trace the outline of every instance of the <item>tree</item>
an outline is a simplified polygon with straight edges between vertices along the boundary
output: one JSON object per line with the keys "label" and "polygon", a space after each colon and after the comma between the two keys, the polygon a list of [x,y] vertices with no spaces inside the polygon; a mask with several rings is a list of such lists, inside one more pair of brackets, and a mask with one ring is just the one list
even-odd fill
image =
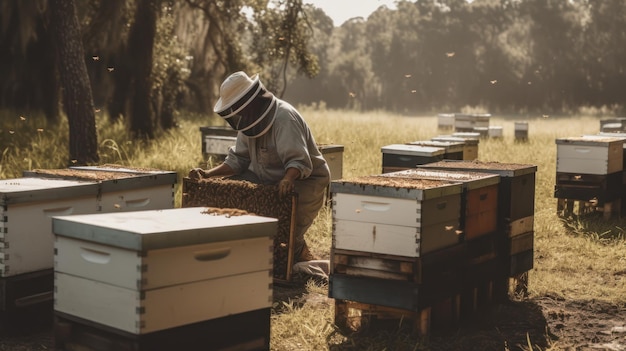
{"label": "tree", "polygon": [[70,163],[77,165],[84,165],[99,161],[97,145],[97,136],[95,124],[95,114],[91,87],[84,59],[84,54],[74,0],[50,0],[50,8],[51,20],[57,52],[57,63],[63,94],[63,104],[69,123],[69,147]]}

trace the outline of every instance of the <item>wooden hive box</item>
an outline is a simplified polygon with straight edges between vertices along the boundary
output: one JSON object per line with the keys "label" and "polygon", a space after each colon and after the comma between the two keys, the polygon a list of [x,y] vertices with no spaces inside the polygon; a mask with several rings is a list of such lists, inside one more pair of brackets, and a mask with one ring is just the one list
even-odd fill
{"label": "wooden hive box", "polygon": [[331,187],[333,214],[333,248],[409,257],[419,257],[429,252],[451,246],[459,243],[459,237],[455,230],[459,227],[462,184],[446,181],[406,179],[380,176],[359,177],[347,180],[333,181]]}
{"label": "wooden hive box", "polygon": [[617,172],[623,172],[623,145],[626,139],[617,137],[598,136],[586,135],[587,136],[560,138],[556,139],[557,149],[557,173],[570,173],[585,174],[606,175]]}
{"label": "wooden hive box", "polygon": [[[528,246],[529,241],[532,245],[532,238],[534,230],[535,181],[537,166],[525,164],[515,164],[495,162],[467,161],[443,161],[422,166],[421,168],[434,169],[472,171],[496,174],[500,176],[500,186],[498,192],[499,216],[499,230],[503,231],[505,240],[498,246],[499,253],[506,257],[510,257],[504,266],[507,274],[513,277],[533,268],[533,248]],[[522,235],[531,235],[530,239],[523,239],[526,244],[516,245],[516,237]],[[520,253],[520,247],[525,247],[528,249]],[[511,252],[515,252],[513,256],[510,256]]]}
{"label": "wooden hive box", "polygon": [[51,324],[52,318],[53,282],[53,250],[54,236],[51,229],[51,215],[92,213],[97,211],[98,183],[91,181],[83,181],[24,177],[0,180],[0,326],[4,332],[22,332],[32,327]]}
{"label": "wooden hive box", "polygon": [[489,114],[455,114],[454,126],[455,132],[471,132],[475,131],[475,128],[488,128],[491,115]]}
{"label": "wooden hive box", "polygon": [[83,181],[25,177],[20,178],[0,180],[0,229],[2,260],[0,260],[0,276],[6,277],[53,268],[53,247],[54,237],[51,230],[50,216],[89,213],[96,213],[97,207],[98,183],[93,181]]}
{"label": "wooden hive box", "polygon": [[431,138],[432,141],[453,142],[460,142],[464,143],[463,155],[462,160],[474,160],[478,158],[478,151],[479,139],[467,139],[450,135],[441,135]]}
{"label": "wooden hive box", "polygon": [[453,129],[454,127],[455,118],[455,114],[451,113],[442,113],[438,114],[438,129]]}
{"label": "wooden hive box", "polygon": [[517,121],[519,122],[514,122],[514,134],[515,140],[520,141],[524,141],[528,140],[528,136],[529,128],[528,122],[522,121]]}
{"label": "wooden hive box", "polygon": [[290,281],[293,262],[293,238],[295,227],[295,212],[298,195],[294,194],[283,199],[279,198],[277,187],[273,185],[262,185],[244,181],[214,178],[209,178],[198,181],[187,178],[183,178],[182,207],[190,207],[203,206],[219,208],[227,208],[240,209],[256,215],[275,218],[279,221],[274,237],[273,254],[273,274],[275,279],[279,281]]}
{"label": "wooden hive box", "polygon": [[463,160],[463,156],[465,144],[463,141],[454,142],[452,141],[444,141],[422,140],[410,142],[406,144],[413,145],[444,148],[445,152],[444,151],[443,159],[459,160]]}
{"label": "wooden hive box", "polygon": [[[224,148],[226,144],[230,144],[234,139],[235,141],[238,132],[229,126],[202,126],[200,128],[202,144],[201,143],[203,157],[207,161],[211,156],[223,161],[223,159],[227,153],[224,153]],[[232,145],[234,145],[233,141]]]}
{"label": "wooden hive box", "polygon": [[78,180],[94,181],[98,183],[98,203],[97,212],[103,212],[130,211],[173,208],[175,204],[174,188],[177,182],[177,172],[154,169],[131,167],[109,164],[97,166],[70,167],[65,169],[38,169],[23,172],[24,176]]}
{"label": "wooden hive box", "polygon": [[223,161],[228,154],[230,147],[234,147],[236,143],[236,136],[228,136],[206,135],[203,142],[204,148],[204,155],[205,159],[212,157],[219,161]]}
{"label": "wooden hive box", "polygon": [[389,173],[382,175],[396,178],[419,179],[441,180],[461,183],[463,188],[461,196],[461,204],[460,229],[464,240],[472,240],[485,235],[493,234],[497,231],[498,219],[498,190],[500,179],[498,175],[494,174],[466,171],[445,170],[421,168],[419,168]]}
{"label": "wooden hive box", "polygon": [[343,163],[344,145],[326,144],[323,145],[317,145],[320,151],[326,160],[329,167],[331,176],[331,180],[334,180],[343,178]]}
{"label": "wooden hive box", "polygon": [[[241,211],[226,212],[222,210],[203,207],[184,208],[52,217],[52,226],[55,236],[55,314],[63,318],[117,331],[122,334],[140,336],[211,320],[256,311],[268,311],[272,306],[272,238],[276,230],[277,219],[246,214]],[[242,332],[255,326],[241,327]]]}
{"label": "wooden hive box", "polygon": [[443,159],[445,152],[445,148],[415,145],[401,144],[392,144],[381,147],[382,157],[382,173],[386,173],[405,169],[414,168],[418,165],[426,163],[435,162]]}

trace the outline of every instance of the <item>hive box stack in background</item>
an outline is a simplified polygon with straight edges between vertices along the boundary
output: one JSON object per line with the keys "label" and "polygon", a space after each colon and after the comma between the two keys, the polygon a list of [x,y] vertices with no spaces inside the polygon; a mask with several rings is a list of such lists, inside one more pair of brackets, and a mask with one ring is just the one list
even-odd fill
{"label": "hive box stack in background", "polygon": [[[624,156],[623,145],[626,138],[595,135],[584,135],[586,136],[562,138],[556,139],[557,148],[556,181],[554,196],[558,199],[558,206],[557,210],[559,214],[583,214],[601,209],[606,219],[614,212],[620,213],[621,199],[624,193],[623,168]],[[573,207],[575,202],[579,202],[578,212]]]}
{"label": "hive box stack in background", "polygon": [[454,127],[455,132],[475,132],[481,130],[488,131],[490,120],[491,114],[462,114],[458,113],[460,114],[455,114],[455,118]]}
{"label": "hive box stack in background", "polygon": [[441,130],[450,130],[454,128],[455,118],[455,114],[451,113],[439,113],[437,121],[438,121],[437,127]]}
{"label": "hive box stack in background", "polygon": [[237,131],[228,126],[204,126],[199,128],[201,132],[202,142],[202,152],[205,161],[210,161],[219,162],[223,161],[228,153],[229,146],[234,146],[236,142]]}
{"label": "hive box stack in background", "polygon": [[3,205],[0,209],[2,215],[0,225],[2,229],[2,279],[0,283],[1,295],[0,310],[4,324],[18,328],[27,327],[19,323],[27,310],[33,311],[32,319],[47,319],[50,323],[52,314],[53,274],[53,234],[51,228],[51,216],[170,208],[174,207],[174,186],[176,182],[176,172],[125,168],[109,165],[108,166],[86,167],[26,171],[23,178],[3,180],[0,189]]}
{"label": "hive box stack in background", "polygon": [[501,265],[497,258],[497,244],[501,237],[502,233],[497,231],[498,219],[498,190],[500,177],[494,174],[466,171],[427,169],[419,168],[391,173],[383,175],[399,179],[411,179],[438,180],[458,182],[462,185],[459,236],[465,248],[467,259],[464,263],[461,296],[466,300],[461,302],[467,313],[471,313],[478,309],[479,304],[484,305],[489,303],[492,299],[490,292]]}
{"label": "hive box stack in background", "polygon": [[425,333],[424,327],[429,323],[421,323],[423,316],[429,316],[429,307],[445,299],[450,299],[458,292],[464,255],[458,232],[460,217],[462,187],[460,183],[436,180],[402,179],[380,176],[366,176],[348,180],[333,181],[331,185],[333,224],[329,296],[336,300],[335,318],[338,325],[350,325],[350,309],[360,309],[363,315],[385,311],[405,315],[417,323],[420,332]]}
{"label": "hive box stack in background", "polygon": [[435,162],[443,159],[445,152],[445,148],[441,147],[436,147],[402,144],[390,144],[382,147],[382,173],[386,173],[413,168],[421,164]]}
{"label": "hive box stack in background", "polygon": [[514,278],[517,285],[516,289],[527,289],[527,272],[533,268],[534,246],[534,223],[535,181],[537,168],[535,165],[492,162],[443,161],[421,166],[421,168],[433,169],[467,171],[496,174],[500,176],[498,195],[498,231],[501,235],[502,241],[497,244],[498,256],[502,263],[501,282],[494,287],[494,294],[496,298],[507,298],[509,290],[509,278]]}
{"label": "hive box stack in background", "polygon": [[528,141],[528,135],[529,127],[528,122],[522,121],[517,121],[519,122],[514,122],[514,136],[516,141]]}
{"label": "hive box stack in background", "polygon": [[318,145],[318,148],[327,162],[331,173],[331,180],[341,179],[343,176],[343,161],[344,145],[326,144],[324,145]]}
{"label": "hive box stack in background", "polygon": [[228,215],[200,207],[186,208],[53,217],[52,226],[55,236],[54,301],[56,342],[60,345],[76,344],[89,349],[188,350],[224,349],[232,347],[249,350],[269,350],[270,314],[272,299],[272,239],[276,231],[276,219],[250,215]]}

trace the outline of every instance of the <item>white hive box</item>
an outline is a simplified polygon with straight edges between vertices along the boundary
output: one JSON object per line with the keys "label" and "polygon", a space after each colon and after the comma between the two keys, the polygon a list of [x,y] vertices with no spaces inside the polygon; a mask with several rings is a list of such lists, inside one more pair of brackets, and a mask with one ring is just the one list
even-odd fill
{"label": "white hive box", "polygon": [[24,176],[65,179],[70,180],[85,180],[98,182],[98,204],[97,211],[88,212],[110,212],[174,208],[174,187],[177,181],[177,173],[170,171],[166,171],[128,167],[123,167],[115,165],[104,165],[98,166],[70,167],[66,169],[43,169],[24,172]]}
{"label": "white hive box", "polygon": [[605,175],[623,171],[623,145],[626,139],[618,137],[599,136],[587,135],[586,136],[562,138],[556,139],[557,149],[557,173],[573,173]]}
{"label": "white hive box", "polygon": [[272,302],[272,238],[276,232],[276,219],[250,215],[211,215],[202,207],[53,217],[53,230],[56,236],[55,247],[55,313],[61,313],[137,335],[270,307]]}
{"label": "white hive box", "polygon": [[341,179],[343,176],[343,161],[344,145],[335,145],[329,144],[327,145],[319,145],[318,147],[328,164],[331,174],[331,180]]}
{"label": "white hive box", "polygon": [[457,136],[449,135],[442,135],[431,138],[432,141],[453,142],[463,142],[464,144],[463,156],[462,160],[474,160],[478,158],[478,150],[479,138],[465,138]]}
{"label": "white hive box", "polygon": [[229,148],[235,146],[237,137],[231,136],[223,136],[207,135],[204,140],[205,148],[205,154],[210,155],[216,155],[224,157],[228,155]]}
{"label": "white hive box", "polygon": [[441,113],[439,114],[438,115],[438,128],[443,129],[450,129],[454,128],[455,119],[455,115],[451,113]]}
{"label": "white hive box", "polygon": [[25,177],[20,178],[0,180],[0,277],[6,277],[53,268],[53,250],[54,236],[51,230],[51,216],[92,213],[97,211],[97,205],[98,183],[91,181],[83,181]]}
{"label": "white hive box", "polygon": [[382,157],[382,163],[383,173],[391,172],[410,168],[414,168],[418,165],[439,161],[443,159],[445,152],[445,148],[441,147],[437,147],[405,144],[392,144],[381,147]]}
{"label": "white hive box", "polygon": [[410,257],[420,257],[427,253],[458,244],[460,239],[456,230],[459,228],[462,184],[444,181],[401,179],[379,176],[367,176],[343,181],[332,181],[331,186],[333,213],[333,248],[347,250]]}
{"label": "white hive box", "polygon": [[417,141],[409,142],[408,145],[415,145],[422,146],[437,147],[444,148],[445,152],[443,157],[444,159],[459,160],[463,160],[463,154],[465,145],[464,141],[452,142],[454,141],[444,141],[422,140]]}

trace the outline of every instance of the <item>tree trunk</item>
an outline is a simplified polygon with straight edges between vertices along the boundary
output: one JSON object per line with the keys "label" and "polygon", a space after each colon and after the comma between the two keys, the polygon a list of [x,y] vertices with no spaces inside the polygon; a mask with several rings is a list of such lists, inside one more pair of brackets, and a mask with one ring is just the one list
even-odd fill
{"label": "tree trunk", "polygon": [[132,72],[134,76],[134,95],[131,101],[130,126],[130,130],[137,136],[149,138],[154,137],[154,113],[151,103],[151,91],[152,87],[151,78],[153,59],[153,49],[156,32],[157,10],[155,0],[140,0],[137,9],[133,26],[131,29],[128,46],[129,50],[129,58],[131,61]]}
{"label": "tree trunk", "polygon": [[74,0],[50,0],[51,19],[57,53],[58,70],[63,91],[63,105],[68,118],[69,126],[69,144],[70,165],[84,165],[98,162],[97,135],[95,125],[95,114],[91,88],[84,58],[84,51],[81,40],[81,36],[77,18]]}

